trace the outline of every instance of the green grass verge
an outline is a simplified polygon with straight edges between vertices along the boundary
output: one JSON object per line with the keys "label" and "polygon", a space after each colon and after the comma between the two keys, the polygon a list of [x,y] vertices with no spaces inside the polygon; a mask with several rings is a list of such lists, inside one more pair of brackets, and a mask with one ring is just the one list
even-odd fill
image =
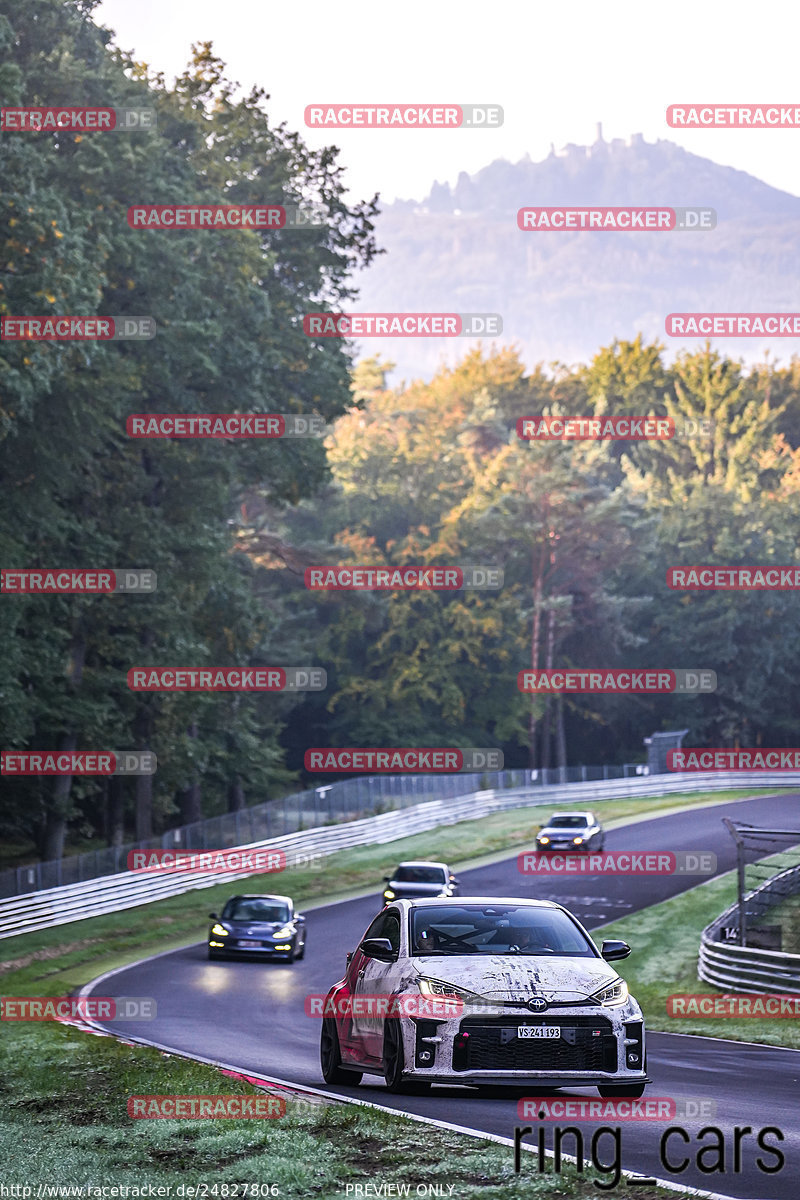
{"label": "green grass verge", "polygon": [[[592,1184],[595,1178],[607,1184],[614,1173],[594,1172],[588,1165],[581,1176],[567,1163],[556,1178],[549,1161],[546,1174],[537,1174],[535,1154],[523,1153],[521,1173],[514,1174],[512,1148],[353,1105],[288,1103],[285,1117],[265,1120],[133,1120],[126,1113],[130,1095],[210,1095],[257,1094],[253,1087],[201,1064],[50,1024],[38,1026],[6,1025],[3,1039],[0,1138],[9,1160],[2,1173],[4,1184],[39,1185],[171,1186],[173,1200],[178,1200],[178,1185],[219,1187],[216,1196],[233,1196],[232,1185],[276,1185],[276,1194],[284,1200],[345,1197],[347,1182],[410,1184],[413,1197],[418,1184],[439,1185],[443,1196],[459,1200],[525,1200],[552,1197],[585,1200],[603,1193]],[[639,1200],[675,1200],[675,1193],[651,1186],[636,1189]],[[508,1136],[512,1138],[516,1120],[513,1102],[509,1104]],[[469,1124],[469,1105],[465,1103],[459,1119]]]}
{"label": "green grass verge", "polygon": [[667,1016],[667,996],[679,993],[725,994],[697,977],[697,963],[701,931],[737,899],[736,871],[718,877],[662,903],[603,926],[602,938],[623,938],[634,948],[631,957],[620,964],[620,972],[643,1009],[647,1029],[686,1034],[696,1034],[733,1040],[754,1041],[776,1046],[800,1048],[800,1023],[791,1018],[676,1018]]}

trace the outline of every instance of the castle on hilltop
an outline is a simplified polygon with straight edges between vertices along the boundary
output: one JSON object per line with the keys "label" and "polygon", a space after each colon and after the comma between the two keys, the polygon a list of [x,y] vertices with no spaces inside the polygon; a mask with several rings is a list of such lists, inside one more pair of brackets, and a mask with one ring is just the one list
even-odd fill
{"label": "castle on hilltop", "polygon": [[615,155],[628,148],[645,144],[643,134],[639,133],[632,134],[629,139],[615,138],[608,142],[603,139],[601,122],[597,122],[597,139],[591,146],[580,146],[574,143],[568,143],[557,151],[555,145],[551,142],[549,158],[589,158],[601,155]]}

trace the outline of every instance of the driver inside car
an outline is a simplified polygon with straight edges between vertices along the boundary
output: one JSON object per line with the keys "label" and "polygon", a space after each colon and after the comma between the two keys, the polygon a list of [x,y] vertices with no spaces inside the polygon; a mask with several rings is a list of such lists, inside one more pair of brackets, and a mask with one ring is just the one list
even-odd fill
{"label": "driver inside car", "polygon": [[509,949],[532,953],[554,951],[554,947],[548,941],[548,932],[544,929],[539,929],[535,927],[526,926],[518,928],[507,930],[504,936],[508,941]]}
{"label": "driver inside car", "polygon": [[439,940],[435,931],[431,929],[424,929],[419,932],[417,939],[417,952],[422,955],[434,952],[439,949]]}

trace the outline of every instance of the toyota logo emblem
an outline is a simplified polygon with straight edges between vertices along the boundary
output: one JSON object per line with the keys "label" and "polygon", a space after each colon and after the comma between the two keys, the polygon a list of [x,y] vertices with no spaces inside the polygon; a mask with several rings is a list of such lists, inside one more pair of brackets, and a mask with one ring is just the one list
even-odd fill
{"label": "toyota logo emblem", "polygon": [[543,1012],[547,1007],[547,1001],[541,997],[532,997],[527,1003],[527,1007],[533,1012]]}

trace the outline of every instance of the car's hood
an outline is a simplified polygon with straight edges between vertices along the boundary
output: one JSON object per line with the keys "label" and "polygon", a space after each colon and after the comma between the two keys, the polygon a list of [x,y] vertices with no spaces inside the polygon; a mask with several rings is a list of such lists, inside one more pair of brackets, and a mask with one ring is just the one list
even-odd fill
{"label": "car's hood", "polygon": [[448,886],[446,880],[434,883],[420,883],[397,881],[392,880],[386,887],[395,892],[396,896],[408,897],[437,896]]}
{"label": "car's hood", "polygon": [[447,886],[447,882],[431,883],[405,883],[401,880],[392,880],[392,882],[386,884],[386,888],[391,888],[393,893],[397,895],[412,896],[438,896]]}
{"label": "car's hood", "polygon": [[547,999],[567,1001],[571,998],[586,998],[619,976],[603,959],[542,956],[476,955],[462,956],[430,955],[416,957],[413,961],[415,970],[420,974],[449,983],[485,997],[499,1000],[503,998],[525,1001],[533,994],[542,995]]}
{"label": "car's hood", "polygon": [[537,835],[538,837],[547,836],[554,839],[563,840],[569,840],[575,837],[583,836],[589,831],[590,827],[586,826],[569,828],[545,826],[541,829]]}
{"label": "car's hood", "polygon": [[240,921],[226,921],[222,922],[238,935],[246,935],[251,934],[259,936],[271,933],[278,929],[283,928],[292,923],[291,920],[276,922]]}

